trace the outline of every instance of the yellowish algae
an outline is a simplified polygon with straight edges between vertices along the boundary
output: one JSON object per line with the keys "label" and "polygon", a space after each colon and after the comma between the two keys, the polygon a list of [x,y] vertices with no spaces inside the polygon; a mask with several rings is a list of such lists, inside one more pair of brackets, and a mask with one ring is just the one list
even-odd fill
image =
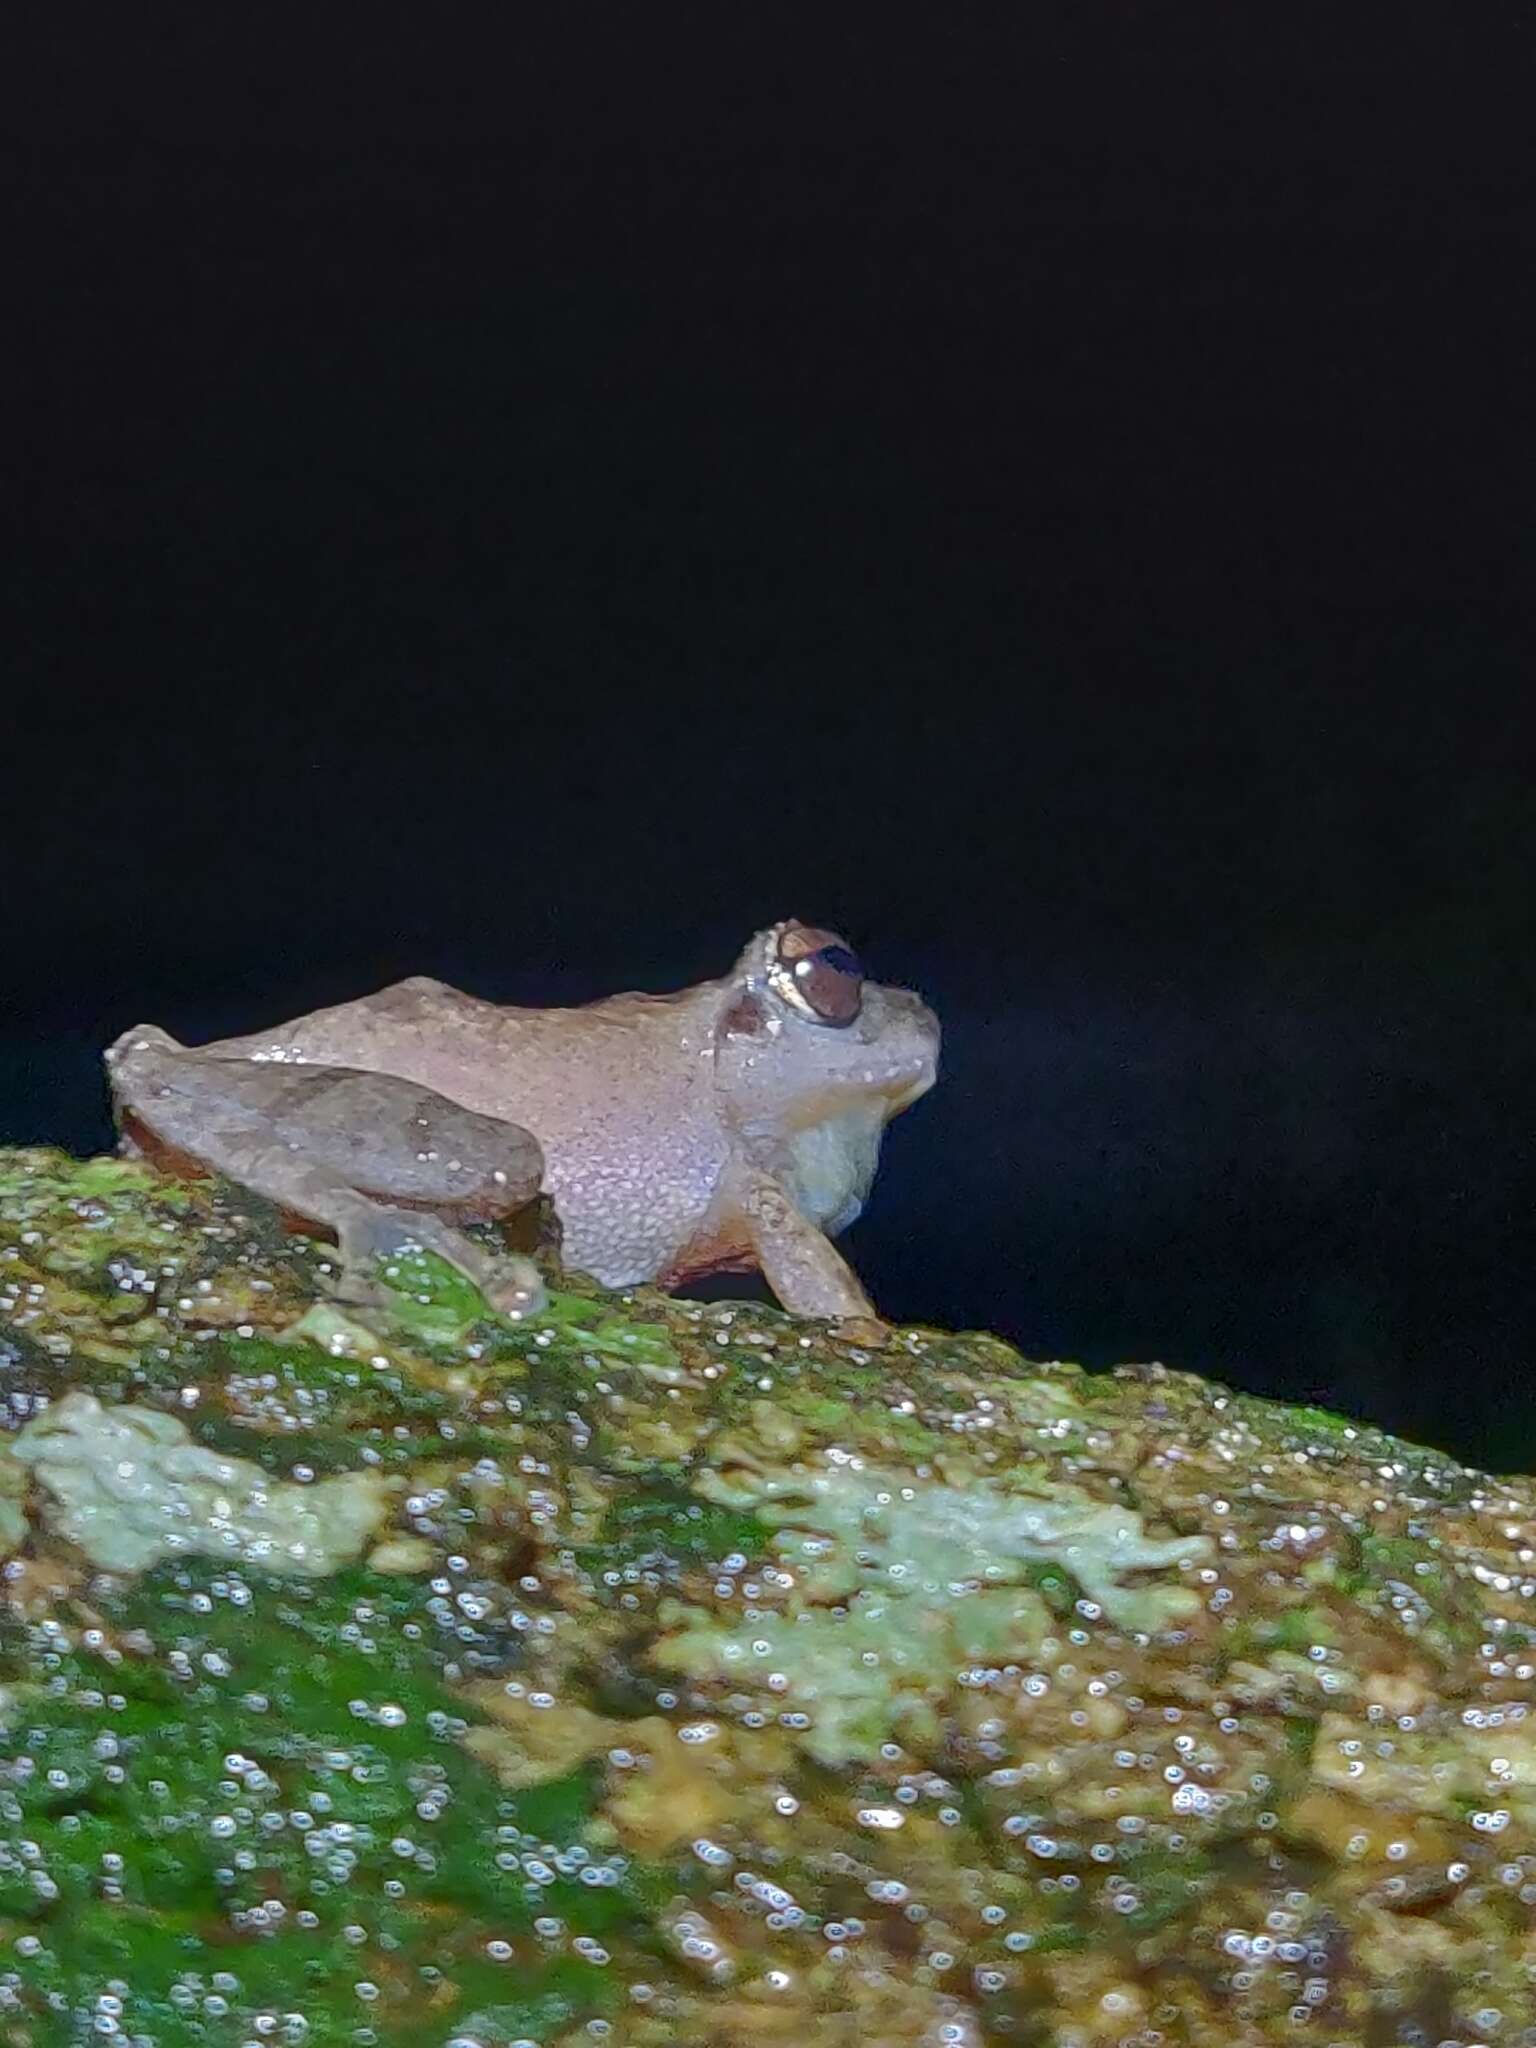
{"label": "yellowish algae", "polygon": [[328,1248],[284,1235],[272,1211],[223,1183],[173,1183],[135,1164],[0,1152],[0,1999],[3,2048],[247,2048],[254,2042],[392,2048],[733,2048],[733,2043],[1050,2048],[1536,2048],[1536,1493],[1322,1411],[1289,1409],[1153,1366],[1101,1376],[1024,1360],[992,1336],[898,1328],[883,1343],[761,1306],[609,1295],[553,1268],[550,1314],[513,1327],[433,1261],[406,1267],[393,1313],[360,1315],[335,1298]]}

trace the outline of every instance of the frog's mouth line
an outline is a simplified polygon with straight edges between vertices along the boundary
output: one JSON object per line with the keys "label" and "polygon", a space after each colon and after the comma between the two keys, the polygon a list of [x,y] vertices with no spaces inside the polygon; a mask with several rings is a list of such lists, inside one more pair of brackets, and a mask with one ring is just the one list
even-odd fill
{"label": "frog's mouth line", "polygon": [[901,1113],[933,1088],[937,1079],[937,1070],[935,1066],[927,1066],[919,1072],[908,1086],[889,1098],[892,1105],[892,1114]]}
{"label": "frog's mouth line", "polygon": [[936,1064],[929,1060],[900,1062],[862,1070],[841,1079],[826,1080],[814,1093],[797,1101],[788,1127],[799,1130],[863,1114],[877,1125],[889,1120],[926,1094],[938,1078]]}
{"label": "frog's mouth line", "polygon": [[890,1062],[882,1069],[875,1070],[871,1084],[884,1094],[893,1115],[911,1105],[934,1086],[938,1077],[938,1051],[936,1046]]}

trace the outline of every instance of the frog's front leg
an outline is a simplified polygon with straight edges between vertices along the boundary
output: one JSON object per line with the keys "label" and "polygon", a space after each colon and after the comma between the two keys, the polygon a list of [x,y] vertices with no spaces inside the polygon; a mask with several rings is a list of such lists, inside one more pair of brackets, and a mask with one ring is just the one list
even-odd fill
{"label": "frog's front leg", "polygon": [[533,1262],[517,1255],[493,1256],[453,1226],[448,1217],[494,1218],[510,1213],[535,1197],[542,1177],[542,1155],[535,1141],[518,1127],[475,1113],[401,1077],[342,1068],[223,1058],[180,1046],[154,1026],[127,1033],[107,1055],[114,1105],[125,1142],[170,1166],[214,1171],[338,1237],[344,1290],[352,1299],[377,1301],[383,1296],[373,1261],[417,1248],[437,1254],[472,1280],[501,1312],[521,1317],[542,1307],[544,1290]]}
{"label": "frog's front leg", "polygon": [[733,1169],[728,1189],[763,1273],[782,1305],[791,1312],[815,1317],[877,1319],[872,1303],[851,1268],[820,1229],[798,1207],[780,1182],[766,1170],[743,1163]]}

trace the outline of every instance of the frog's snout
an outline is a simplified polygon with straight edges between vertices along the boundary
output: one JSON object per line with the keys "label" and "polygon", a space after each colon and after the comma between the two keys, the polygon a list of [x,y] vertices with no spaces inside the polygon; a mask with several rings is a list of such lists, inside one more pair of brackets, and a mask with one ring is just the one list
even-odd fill
{"label": "frog's snout", "polygon": [[881,1047],[887,1056],[887,1066],[892,1083],[891,1098],[893,1114],[907,1107],[932,1088],[937,1079],[942,1032],[937,1016],[913,991],[893,989],[886,992],[889,1009],[880,1032]]}

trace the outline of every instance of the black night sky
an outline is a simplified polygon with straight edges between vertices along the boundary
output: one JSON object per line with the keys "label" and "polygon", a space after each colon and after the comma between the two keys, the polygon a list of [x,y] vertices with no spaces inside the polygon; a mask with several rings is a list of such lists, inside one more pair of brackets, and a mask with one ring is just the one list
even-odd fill
{"label": "black night sky", "polygon": [[1501,1469],[1536,1466],[1530,1156],[1536,1089],[1530,957],[1536,194],[1530,145],[1536,38],[1525,12],[1046,5],[1001,10],[513,9],[485,17],[380,8],[356,40],[326,11],[282,48],[265,11],[203,10],[173,30],[130,9],[11,31],[0,211],[6,232],[2,1137],[101,1148],[111,1138],[97,1049],[141,1018],[193,1039],[248,1028],[421,971],[512,1001],[566,1001],[720,973],[751,929],[790,912],[844,930],[880,977],[921,987],[947,1028],[941,1087],[891,1131],[872,1206],[847,1246],[879,1303],[896,1316],[998,1328],[1036,1356],[1164,1361],[1356,1412]]}

